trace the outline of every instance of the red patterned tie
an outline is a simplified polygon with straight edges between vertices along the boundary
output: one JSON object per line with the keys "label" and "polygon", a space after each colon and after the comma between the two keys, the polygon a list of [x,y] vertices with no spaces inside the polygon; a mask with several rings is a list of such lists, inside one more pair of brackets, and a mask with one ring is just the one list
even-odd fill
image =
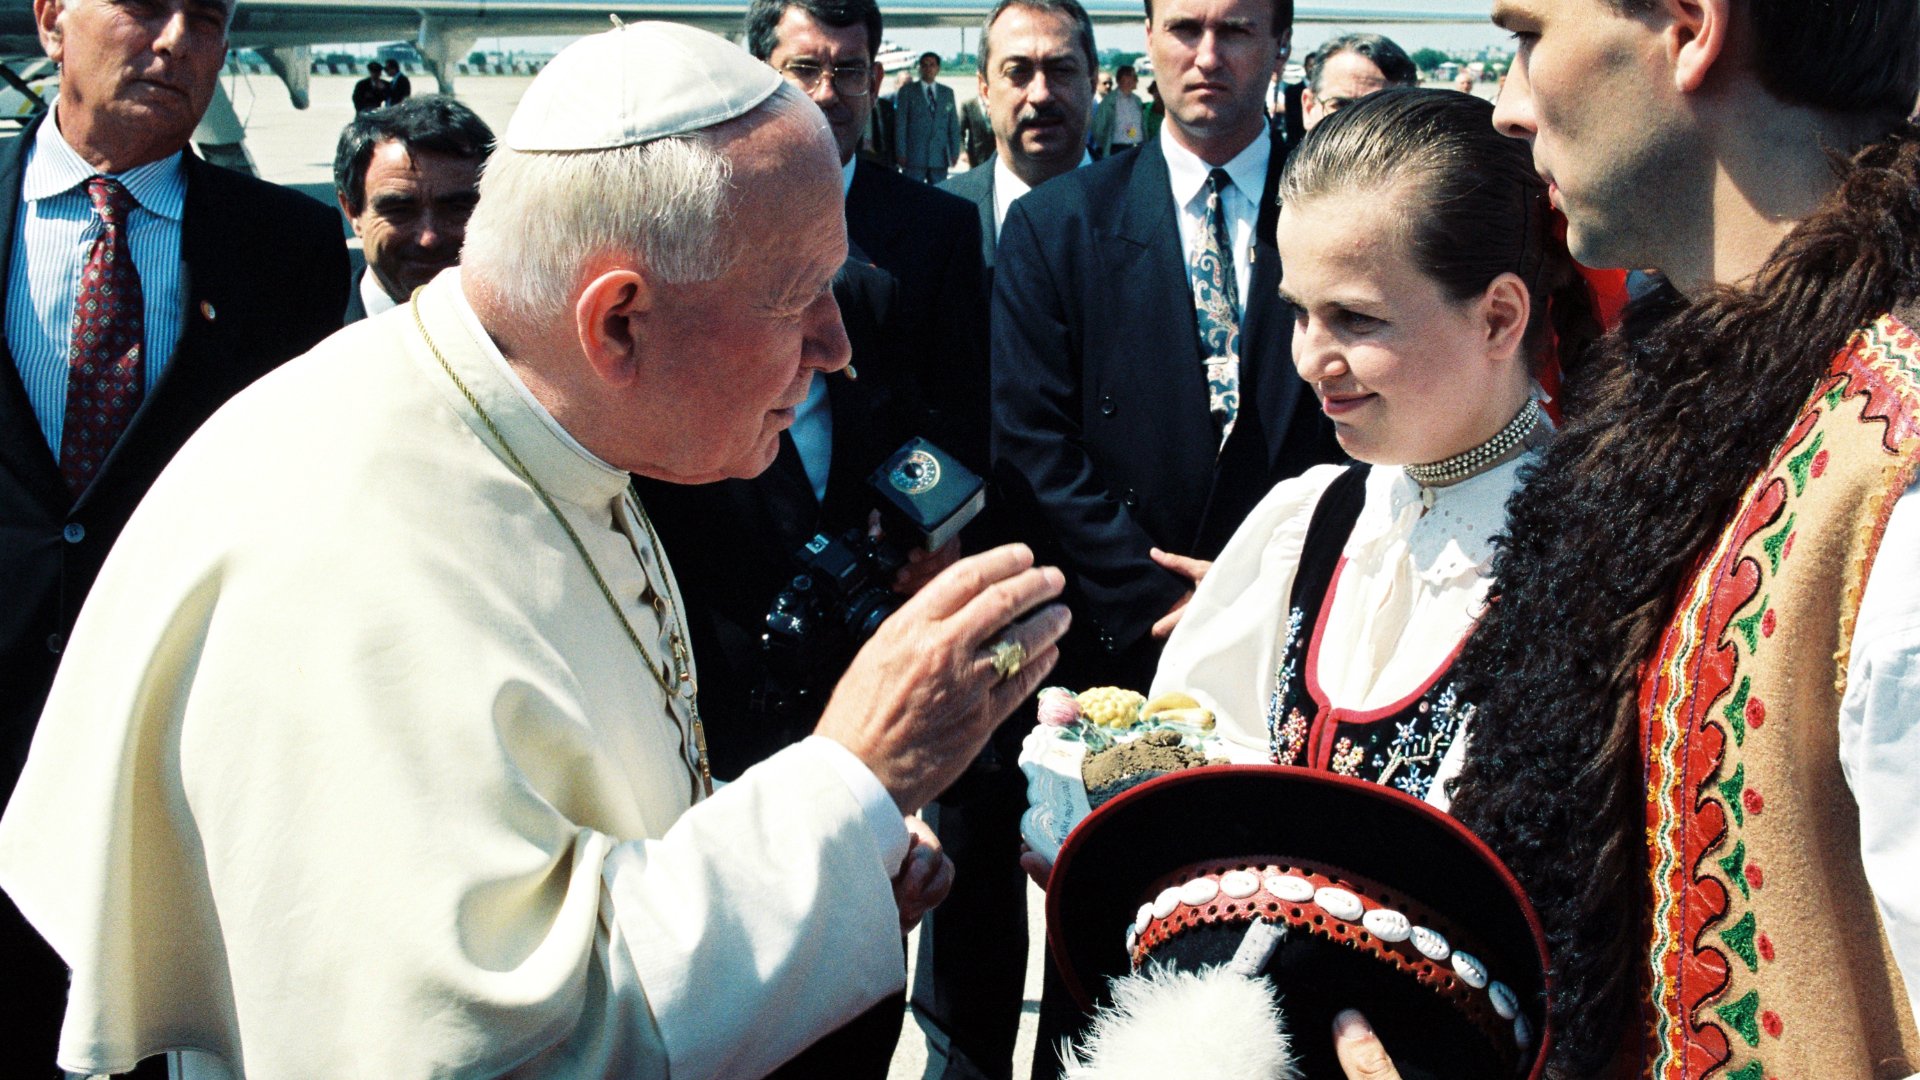
{"label": "red patterned tie", "polygon": [[70,491],[76,498],[92,481],[139,406],[143,393],[144,313],[142,290],[127,239],[128,216],[136,202],[124,186],[113,179],[97,176],[88,181],[88,193],[104,227],[90,248],[76,299],[69,354],[69,374],[61,458],[62,473]]}

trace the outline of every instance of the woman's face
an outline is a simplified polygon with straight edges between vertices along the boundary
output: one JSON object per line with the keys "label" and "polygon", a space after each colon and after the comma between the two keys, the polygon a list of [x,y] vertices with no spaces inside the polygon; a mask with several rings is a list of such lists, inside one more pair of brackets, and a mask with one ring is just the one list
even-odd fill
{"label": "woman's face", "polygon": [[1430,464],[1469,450],[1497,434],[1520,410],[1531,388],[1521,349],[1528,309],[1527,289],[1514,274],[1502,275],[1480,296],[1456,302],[1412,263],[1397,207],[1409,205],[1405,189],[1323,196],[1282,206],[1277,239],[1283,270],[1281,294],[1295,309],[1292,355],[1299,374],[1314,389],[1345,450],[1356,459],[1378,465]]}

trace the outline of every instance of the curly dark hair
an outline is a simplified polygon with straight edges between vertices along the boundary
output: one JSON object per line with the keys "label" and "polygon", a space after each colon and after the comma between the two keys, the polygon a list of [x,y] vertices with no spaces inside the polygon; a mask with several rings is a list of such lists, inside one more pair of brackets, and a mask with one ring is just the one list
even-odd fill
{"label": "curly dark hair", "polygon": [[1702,551],[1718,538],[1743,491],[1771,456],[1837,351],[1857,329],[1920,292],[1920,130],[1908,125],[1837,166],[1839,187],[1778,247],[1749,290],[1721,289],[1686,303],[1671,293],[1637,309],[1626,331],[1605,340],[1571,391],[1570,425],[1548,449],[1510,506],[1488,612],[1454,669],[1480,706],[1466,768],[1451,788],[1453,813],[1492,846],[1524,885],[1542,917],[1553,957],[1554,1075],[1585,1076],[1600,1071],[1623,1045],[1641,996],[1646,882],[1644,784],[1638,706],[1641,667],[1656,647],[1682,587]]}

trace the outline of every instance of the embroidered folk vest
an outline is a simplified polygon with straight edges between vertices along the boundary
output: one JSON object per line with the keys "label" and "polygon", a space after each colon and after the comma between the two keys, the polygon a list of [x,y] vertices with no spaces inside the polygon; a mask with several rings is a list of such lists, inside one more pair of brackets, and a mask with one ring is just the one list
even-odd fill
{"label": "embroidered folk vest", "polygon": [[1862,868],[1856,808],[1839,763],[1837,723],[1854,623],[1863,589],[1889,515],[1920,464],[1920,342],[1909,322],[1889,314],[1854,336],[1829,369],[1764,472],[1749,486],[1730,523],[1682,591],[1675,613],[1641,679],[1640,710],[1646,773],[1651,886],[1648,1077],[1658,1080],[1881,1080],[1920,1071],[1920,1040]]}
{"label": "embroidered folk vest", "polygon": [[1369,711],[1333,706],[1316,678],[1320,642],[1345,563],[1342,552],[1364,508],[1367,465],[1353,465],[1327,487],[1310,519],[1291,593],[1289,614],[1266,716],[1270,759],[1276,764],[1311,768],[1392,786],[1418,799],[1425,799],[1447,751],[1472,718],[1475,707],[1460,698],[1449,677],[1460,646],[1422,684],[1400,700]]}

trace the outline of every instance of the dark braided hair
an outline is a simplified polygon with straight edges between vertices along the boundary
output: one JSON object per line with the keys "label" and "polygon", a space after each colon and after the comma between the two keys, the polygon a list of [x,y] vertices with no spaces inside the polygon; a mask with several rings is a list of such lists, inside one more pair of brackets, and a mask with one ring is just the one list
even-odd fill
{"label": "dark braided hair", "polygon": [[1559,234],[1527,144],[1494,130],[1491,102],[1452,90],[1393,88],[1366,96],[1320,123],[1289,160],[1277,194],[1283,204],[1304,202],[1327,194],[1390,190],[1405,201],[1399,208],[1414,264],[1456,302],[1478,297],[1502,274],[1513,273],[1527,284],[1532,304],[1527,334],[1527,357],[1536,371],[1552,353],[1556,337],[1562,358],[1576,357],[1601,333],[1592,300]]}
{"label": "dark braided hair", "polygon": [[1747,291],[1723,288],[1686,303],[1670,293],[1634,310],[1624,331],[1604,341],[1570,391],[1569,424],[1510,503],[1490,607],[1453,671],[1478,706],[1466,768],[1451,788],[1453,814],[1492,846],[1516,875],[1539,911],[1552,953],[1553,1073],[1588,1076],[1604,1068],[1638,1018],[1645,940],[1645,796],[1637,710],[1641,667],[1652,653],[1699,553],[1717,540],[1744,489],[1767,462],[1834,356],[1856,330],[1920,291],[1920,130],[1907,127],[1838,166],[1840,185],[1778,248]]}

